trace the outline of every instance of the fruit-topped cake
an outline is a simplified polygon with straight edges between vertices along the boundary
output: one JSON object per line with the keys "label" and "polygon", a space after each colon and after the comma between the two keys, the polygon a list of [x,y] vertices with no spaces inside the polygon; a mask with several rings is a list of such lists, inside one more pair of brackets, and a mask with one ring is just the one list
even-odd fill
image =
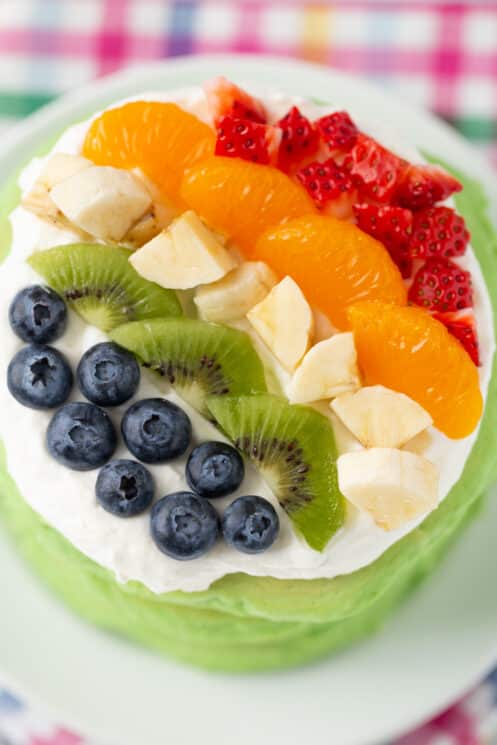
{"label": "fruit-topped cake", "polygon": [[343,647],[377,628],[419,580],[430,572],[468,521],[494,474],[497,457],[488,442],[492,427],[493,302],[487,283],[496,248],[479,185],[406,141],[379,118],[367,120],[339,107],[276,93],[257,95],[218,77],[197,88],[143,95],[114,105],[66,131],[46,156],[34,158],[19,175],[19,202],[0,227],[6,250],[0,269],[0,303],[4,329],[1,351],[0,430],[4,451],[0,483],[0,515],[29,563],[74,610],[96,624],[188,662],[213,669],[256,670],[302,663]]}

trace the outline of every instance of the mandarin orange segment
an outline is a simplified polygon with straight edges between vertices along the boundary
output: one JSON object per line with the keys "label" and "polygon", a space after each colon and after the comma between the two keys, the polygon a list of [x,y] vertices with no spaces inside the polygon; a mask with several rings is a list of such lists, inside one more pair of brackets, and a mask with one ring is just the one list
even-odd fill
{"label": "mandarin orange segment", "polygon": [[255,242],[260,234],[269,227],[302,215],[316,212],[316,208],[302,187],[276,168],[253,163],[239,159],[216,156],[200,163],[189,170],[184,177],[181,189],[181,196],[185,203],[198,214],[212,228],[231,238],[248,259],[253,254]]}
{"label": "mandarin orange segment", "polygon": [[424,407],[432,416],[435,426],[450,438],[458,439],[468,436],[476,427],[482,414],[483,404],[477,369],[461,345],[440,322],[431,317],[424,309],[413,307],[396,307],[385,303],[365,302],[350,307],[348,312],[356,344],[359,362],[366,384],[380,384],[408,395]]}
{"label": "mandarin orange segment", "polygon": [[191,114],[183,110],[173,103],[137,101],[106,111],[94,120],[85,138],[82,154],[97,164],[125,168],[138,167],[156,184],[167,199],[180,206],[179,189],[185,169],[212,154],[215,146],[215,135],[211,128]]}
{"label": "mandarin orange segment", "polygon": [[309,302],[326,314],[338,329],[348,329],[347,306],[358,301],[378,299],[400,304],[406,304],[406,290],[399,271],[382,244],[353,225],[329,216],[309,215],[289,222],[282,226],[270,228],[257,242],[250,257],[265,261],[280,276],[289,275],[297,282]]}

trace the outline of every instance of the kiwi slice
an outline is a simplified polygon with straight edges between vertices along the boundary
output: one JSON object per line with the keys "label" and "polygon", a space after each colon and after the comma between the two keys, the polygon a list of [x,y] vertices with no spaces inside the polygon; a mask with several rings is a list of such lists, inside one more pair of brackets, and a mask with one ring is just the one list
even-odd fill
{"label": "kiwi slice", "polygon": [[267,482],[283,508],[311,548],[320,551],[324,549],[332,536],[343,524],[345,517],[345,501],[338,488],[336,461],[337,455],[334,435],[331,423],[326,417],[312,408],[300,405],[292,405],[282,398],[267,394],[236,397],[210,397],[207,401],[207,406],[222,429],[233,442],[235,446],[255,464]]}
{"label": "kiwi slice", "polygon": [[130,251],[120,247],[97,244],[76,243],[52,248],[34,253],[27,261],[43,277],[51,287],[64,297],[68,304],[89,323],[107,332],[123,323],[149,318],[182,315],[181,306],[174,292],[142,278],[128,261]]}
{"label": "kiwi slice", "polygon": [[264,368],[247,334],[229,327],[201,321],[183,318],[179,319],[157,319],[127,324],[114,330],[112,337],[117,343],[136,354],[143,364],[166,378],[191,405],[205,415],[211,417],[204,401],[207,396],[240,395],[267,391]]}

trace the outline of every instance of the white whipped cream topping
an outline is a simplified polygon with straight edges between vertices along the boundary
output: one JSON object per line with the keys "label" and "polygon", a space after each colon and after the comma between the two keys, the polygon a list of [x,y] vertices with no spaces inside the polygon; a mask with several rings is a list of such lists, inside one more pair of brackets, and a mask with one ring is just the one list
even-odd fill
{"label": "white whipped cream topping", "polygon": [[[238,493],[213,503],[220,511],[238,495],[251,493],[267,497],[275,506],[281,519],[281,534],[276,544],[266,553],[250,556],[237,552],[220,541],[206,556],[191,562],[176,562],[158,551],[149,535],[149,513],[130,519],[120,519],[104,511],[97,503],[94,492],[97,473],[72,471],[55,462],[45,448],[45,432],[52,414],[22,407],[10,396],[6,384],[6,371],[9,361],[23,344],[7,327],[8,306],[17,290],[41,280],[24,261],[35,250],[78,240],[78,235],[49,226],[19,206],[12,214],[13,243],[10,255],[0,267],[0,313],[5,330],[0,348],[0,435],[5,444],[8,469],[29,505],[85,555],[113,572],[119,582],[138,580],[155,593],[178,590],[193,591],[205,589],[218,578],[236,572],[287,579],[331,578],[356,571],[378,559],[387,549],[421,523],[425,516],[395,531],[385,533],[367,514],[350,507],[347,520],[322,553],[314,552],[294,531],[290,521],[256,471],[248,464],[246,479]],[[433,428],[414,439],[407,447],[436,463],[440,469],[440,501],[459,479],[478,432],[465,439],[453,442]],[[494,351],[494,341],[491,307],[481,271],[472,250],[459,262],[472,273],[475,292],[475,310],[481,342],[482,364],[480,375],[482,392],[486,396]],[[105,338],[101,332],[85,324],[72,311],[66,335],[54,344],[68,358],[74,370],[85,350]],[[192,419],[195,442],[222,438],[217,430],[177,397],[167,385],[144,372],[137,399],[160,394],[184,407]],[[150,467],[156,482],[156,498],[187,487],[184,477],[185,457],[170,464]],[[146,93],[141,99],[175,101],[204,120],[208,120],[205,100],[200,87],[173,93]],[[318,107],[302,99],[266,92],[262,97],[273,115],[280,118],[294,103],[311,118],[338,107]],[[356,116],[359,126],[405,157],[420,161],[420,155],[383,126]],[[51,152],[78,153],[89,124],[85,122],[67,129]],[[361,447],[340,423],[333,419],[340,452]],[[37,158],[21,174],[20,184],[24,192],[30,189],[45,160]],[[129,404],[109,412],[118,430],[122,414]],[[115,457],[130,457],[121,443]],[[71,400],[82,400],[76,389]],[[326,405],[322,413],[333,416]]]}

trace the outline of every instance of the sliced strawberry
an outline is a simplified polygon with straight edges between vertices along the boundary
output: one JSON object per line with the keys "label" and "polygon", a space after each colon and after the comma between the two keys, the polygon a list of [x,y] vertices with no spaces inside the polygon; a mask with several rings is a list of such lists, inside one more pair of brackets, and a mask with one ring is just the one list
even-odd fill
{"label": "sliced strawberry", "polygon": [[409,253],[409,248],[413,219],[411,211],[403,208],[386,205],[381,206],[366,204],[356,204],[354,210],[358,227],[384,244],[392,258],[399,268],[404,278],[410,277],[412,273],[412,260]]}
{"label": "sliced strawberry", "polygon": [[221,117],[218,125],[215,151],[216,155],[240,158],[262,164],[276,164],[282,134],[279,128],[267,125],[259,124],[229,116]]}
{"label": "sliced strawberry", "polygon": [[245,91],[223,77],[217,77],[205,83],[203,87],[206,95],[209,111],[216,127],[223,116],[231,116],[263,124],[267,122],[267,116],[266,111],[262,103]]}
{"label": "sliced strawberry", "polygon": [[360,195],[365,198],[380,202],[388,202],[394,194],[401,171],[405,166],[405,162],[373,139],[361,133],[357,136],[357,142],[345,159],[344,167],[350,174],[357,185]]}
{"label": "sliced strawberry", "polygon": [[444,206],[437,206],[415,213],[412,236],[410,244],[410,251],[413,258],[443,257],[447,258],[464,255],[470,236],[463,218],[452,209]]}
{"label": "sliced strawberry", "polygon": [[445,325],[450,333],[459,340],[477,367],[481,365],[479,350],[479,344],[475,318],[472,312],[463,311],[456,313],[440,313],[434,314],[434,317]]}
{"label": "sliced strawberry", "polygon": [[359,131],[352,119],[346,111],[339,111],[322,117],[314,123],[324,141],[332,151],[339,150],[344,152],[348,151],[356,144],[359,133]]}
{"label": "sliced strawberry", "polygon": [[452,194],[461,191],[462,185],[452,176],[438,166],[420,165],[411,165],[404,170],[395,195],[395,203],[415,211],[421,210],[431,207],[438,202],[444,200]]}
{"label": "sliced strawberry", "polygon": [[446,313],[464,309],[473,305],[472,283],[470,273],[464,270],[449,259],[431,258],[419,269],[415,276],[409,292],[409,301],[432,311]]}
{"label": "sliced strawberry", "polygon": [[284,170],[288,170],[289,167],[299,162],[305,157],[314,155],[319,145],[319,135],[313,124],[294,106],[290,110],[276,125],[282,130],[282,138],[279,155],[278,166]]}
{"label": "sliced strawberry", "polygon": [[329,201],[338,199],[344,194],[351,191],[353,187],[352,181],[348,174],[341,167],[340,169],[331,158],[322,163],[316,161],[306,166],[297,172],[296,177],[303,185],[319,207],[323,207]]}

